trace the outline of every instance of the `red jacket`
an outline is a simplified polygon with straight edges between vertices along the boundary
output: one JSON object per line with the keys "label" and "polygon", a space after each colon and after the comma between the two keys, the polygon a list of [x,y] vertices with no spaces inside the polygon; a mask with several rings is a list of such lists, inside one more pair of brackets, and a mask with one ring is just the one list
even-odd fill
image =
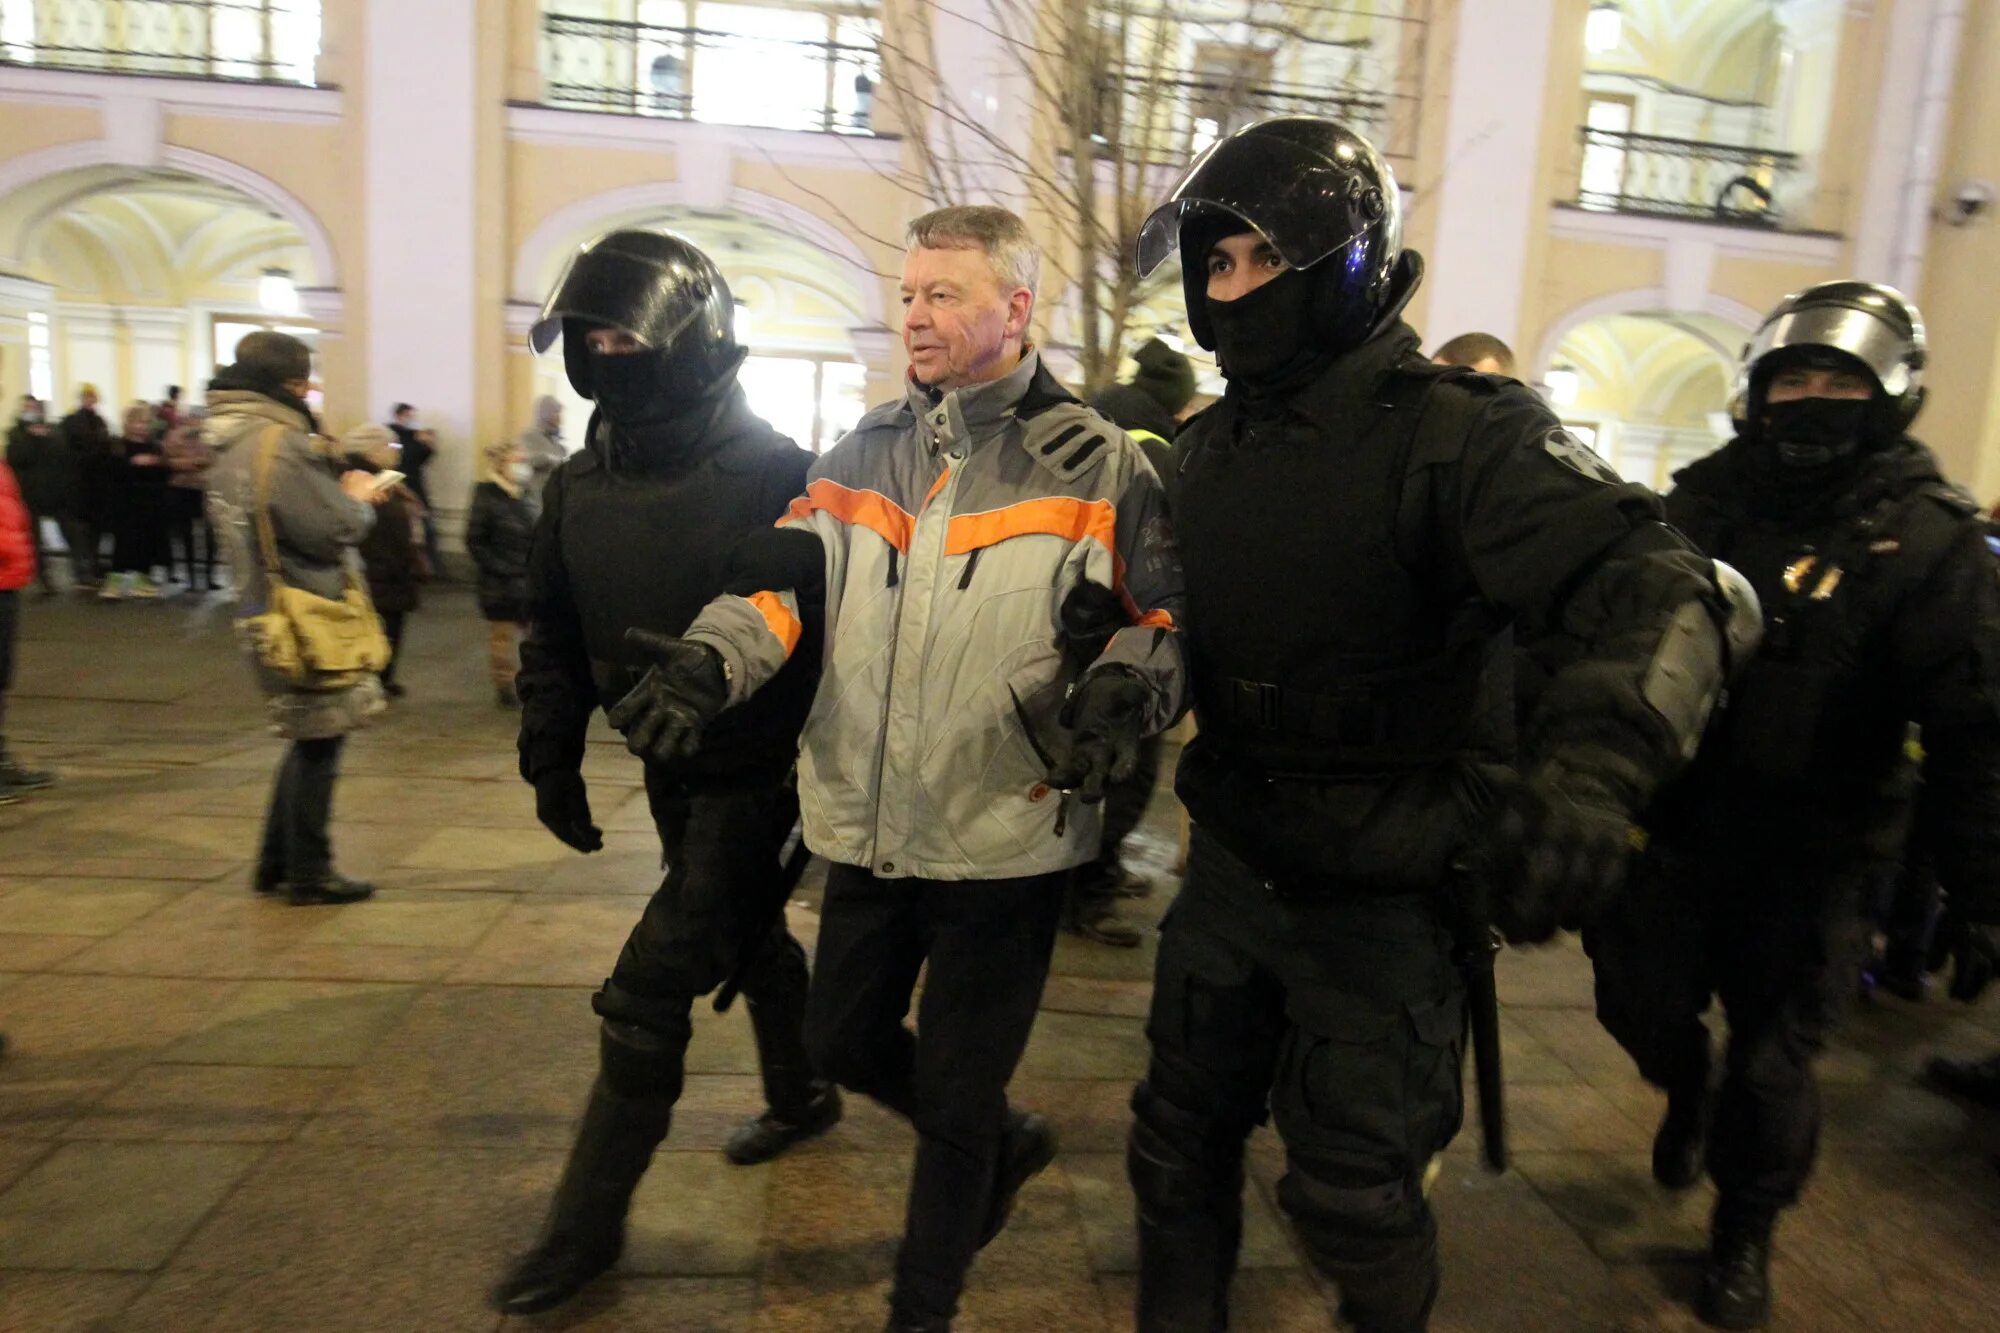
{"label": "red jacket", "polygon": [[36,544],[30,529],[30,518],[13,472],[4,462],[0,462],[0,591],[18,590],[33,582],[36,570]]}

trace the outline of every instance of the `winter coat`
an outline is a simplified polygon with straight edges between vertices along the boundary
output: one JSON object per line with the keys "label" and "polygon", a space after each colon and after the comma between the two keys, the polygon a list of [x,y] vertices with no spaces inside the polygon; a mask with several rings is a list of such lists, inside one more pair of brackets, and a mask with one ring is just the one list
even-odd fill
{"label": "winter coat", "polygon": [[409,613],[419,608],[419,586],[423,579],[422,505],[406,487],[398,484],[384,501],[375,507],[375,523],[359,546],[373,602],[382,613]]}
{"label": "winter coat", "polygon": [[419,438],[419,433],[415,428],[392,424],[388,427],[397,438],[400,451],[400,470],[405,472],[411,490],[427,508],[430,503],[427,484],[427,468],[435,453],[434,447]]}
{"label": "winter coat", "polygon": [[[376,521],[374,508],[343,493],[337,480],[343,468],[331,445],[311,435],[311,421],[300,409],[239,384],[226,371],[210,385],[205,440],[215,452],[209,495],[209,515],[230,552],[234,587],[240,590],[242,618],[265,611],[269,598],[267,572],[256,529],[258,457],[270,425],[282,426],[266,504],[278,553],[278,577],[286,584],[337,600],[360,570],[356,547]],[[381,707],[381,687],[373,677],[341,690],[300,690],[255,664],[256,675],[268,699],[274,730],[290,739],[315,739],[347,734]]]}
{"label": "winter coat", "polygon": [[[880,876],[967,880],[1011,878],[1068,870],[1098,854],[1102,812],[1051,790],[1038,737],[1052,734],[1070,667],[1059,634],[1063,604],[1086,582],[1117,591],[1128,620],[1089,667],[1130,669],[1148,690],[1145,730],[1160,731],[1181,714],[1187,686],[1177,622],[1184,592],[1157,479],[1133,440],[1064,391],[1032,351],[1004,378],[938,395],[912,381],[904,397],[874,409],[814,467],[779,530],[816,536],[824,569],[826,627],[823,678],[802,734],[798,773],[806,843],[831,861],[869,867]],[[730,671],[732,703],[771,680],[798,643],[798,592],[807,580],[716,599],[697,617],[686,637],[714,646]]]}
{"label": "winter coat", "polygon": [[32,582],[36,573],[36,545],[30,525],[32,520],[11,468],[0,462],[0,592],[17,591]]}
{"label": "winter coat", "polygon": [[95,527],[103,528],[108,525],[124,471],[121,455],[114,453],[109,429],[103,417],[94,410],[81,408],[63,419],[59,430],[68,448],[77,483],[76,516]]}
{"label": "winter coat", "polygon": [[59,425],[51,423],[43,434],[34,434],[24,422],[18,422],[10,429],[4,459],[12,469],[23,497],[32,513],[66,517],[73,513],[78,499],[80,472]]}
{"label": "winter coat", "polygon": [[472,497],[466,532],[466,546],[477,567],[477,591],[481,613],[490,621],[526,622],[528,615],[528,568],[538,507],[526,492],[512,493],[495,481],[478,483]]}

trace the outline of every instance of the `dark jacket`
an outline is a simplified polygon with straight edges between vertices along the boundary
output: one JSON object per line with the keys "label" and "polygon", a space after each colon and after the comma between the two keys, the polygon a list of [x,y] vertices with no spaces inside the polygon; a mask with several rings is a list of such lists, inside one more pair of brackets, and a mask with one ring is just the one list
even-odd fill
{"label": "dark jacket", "polygon": [[1567,436],[1543,402],[1517,383],[1428,364],[1412,331],[1399,323],[1336,360],[1304,384],[1268,398],[1231,390],[1183,429],[1175,526],[1185,569],[1200,737],[1183,755],[1176,785],[1192,816],[1241,858],[1278,880],[1397,892],[1436,887],[1476,825],[1476,782],[1516,750],[1511,684],[1512,628],[1561,639],[1570,649],[1518,751],[1523,770],[1560,770],[1603,785],[1634,810],[1683,765],[1687,741],[1642,699],[1654,654],[1690,602],[1714,615],[1712,566],[1662,522],[1661,500],[1644,487],[1624,482]]}
{"label": "dark jacket", "polygon": [[1902,813],[1903,743],[1910,722],[1922,728],[1925,825],[1941,878],[1957,906],[1976,919],[2000,921],[2000,588],[1983,518],[1971,498],[1944,481],[1929,450],[1907,438],[1865,459],[1848,483],[1806,503],[1774,484],[1753,447],[1739,440],[1681,470],[1666,503],[1671,520],[1715,557],[1737,567],[1757,590],[1766,620],[1764,643],[1730,689],[1729,704],[1712,725],[1695,768],[1662,803],[1661,827],[1747,855],[1820,856],[1836,862],[1880,854]]}
{"label": "dark jacket", "polygon": [[108,524],[124,469],[121,456],[115,455],[107,423],[95,410],[80,408],[62,420],[60,432],[68,448],[77,483],[77,515],[84,521],[98,527]]}
{"label": "dark jacket", "polygon": [[17,422],[9,431],[5,453],[6,461],[14,472],[22,495],[32,513],[66,517],[74,512],[79,490],[78,468],[60,427],[52,422],[42,434],[36,434],[23,422]]}
{"label": "dark jacket", "polygon": [[433,447],[419,438],[419,432],[414,428],[391,423],[389,428],[396,437],[400,447],[400,470],[406,473],[411,490],[427,507],[430,503],[427,486],[427,467],[435,452]]}
{"label": "dark jacket", "polygon": [[483,615],[489,620],[521,622],[528,620],[528,568],[537,515],[536,502],[524,492],[511,493],[497,482],[487,481],[475,486],[467,522],[466,546],[476,565],[478,601]]}
{"label": "dark jacket", "polygon": [[359,546],[373,602],[379,611],[387,613],[406,613],[418,610],[423,556],[420,502],[405,487],[398,485],[383,502],[375,506],[375,523]]}
{"label": "dark jacket", "polygon": [[[522,728],[519,740],[521,775],[528,780],[580,765],[591,712],[615,704],[644,675],[649,659],[623,636],[628,628],[642,626],[677,636],[730,583],[732,555],[746,537],[767,532],[804,488],[812,456],[751,412],[740,388],[732,387],[722,399],[681,424],[668,455],[648,464],[593,417],[585,449],[569,458],[548,480],[531,562],[529,631],[521,647]],[[699,753],[657,775],[666,782],[777,780],[794,764],[798,736],[820,675],[824,614],[820,604],[801,604],[802,638],[780,675],[748,701],[723,713],[705,734]]]}

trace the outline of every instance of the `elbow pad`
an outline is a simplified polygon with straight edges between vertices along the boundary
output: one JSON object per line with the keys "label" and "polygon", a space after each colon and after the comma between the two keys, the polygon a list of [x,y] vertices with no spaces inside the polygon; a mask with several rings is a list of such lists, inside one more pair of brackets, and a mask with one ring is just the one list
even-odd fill
{"label": "elbow pad", "polygon": [[1642,699],[1668,729],[1683,760],[1693,758],[1724,685],[1752,656],[1762,636],[1762,613],[1755,591],[1740,572],[1720,561],[1714,563],[1714,590],[1712,596],[1689,600],[1674,610],[1644,672]]}

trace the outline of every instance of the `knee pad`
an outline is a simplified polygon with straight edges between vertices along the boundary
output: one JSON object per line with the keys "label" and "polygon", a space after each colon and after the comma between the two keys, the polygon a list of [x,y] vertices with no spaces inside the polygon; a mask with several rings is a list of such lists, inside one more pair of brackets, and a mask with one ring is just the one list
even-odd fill
{"label": "knee pad", "polygon": [[1128,1175],[1142,1214],[1168,1214],[1210,1210],[1218,1203],[1226,1205],[1239,1200],[1243,1185],[1242,1162],[1245,1128],[1220,1124],[1171,1104],[1142,1081],[1131,1100],[1134,1116],[1127,1152]]}
{"label": "knee pad", "polygon": [[608,981],[593,999],[593,1008],[603,1019],[600,1041],[600,1066],[608,1087],[623,1097],[677,1099],[683,1089],[685,1049],[691,1036],[690,997],[661,998],[637,996]]}
{"label": "knee pad", "polygon": [[1435,1225],[1418,1180],[1401,1177],[1383,1183],[1347,1184],[1312,1174],[1295,1163],[1279,1183],[1278,1200],[1315,1253],[1357,1256],[1385,1248],[1391,1244],[1432,1234]]}

